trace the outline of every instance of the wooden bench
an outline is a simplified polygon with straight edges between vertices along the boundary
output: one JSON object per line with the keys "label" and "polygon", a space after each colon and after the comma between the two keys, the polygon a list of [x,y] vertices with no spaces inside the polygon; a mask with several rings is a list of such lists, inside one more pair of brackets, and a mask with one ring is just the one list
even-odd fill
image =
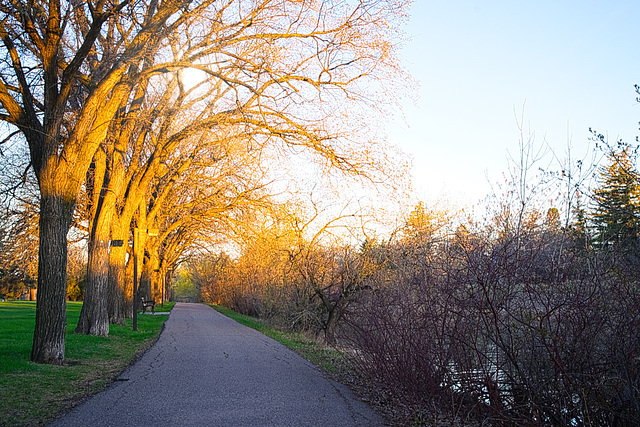
{"label": "wooden bench", "polygon": [[141,306],[144,314],[146,311],[147,307],[151,307],[152,313],[156,312],[155,311],[155,304],[156,304],[154,300],[146,300],[145,297],[141,297]]}

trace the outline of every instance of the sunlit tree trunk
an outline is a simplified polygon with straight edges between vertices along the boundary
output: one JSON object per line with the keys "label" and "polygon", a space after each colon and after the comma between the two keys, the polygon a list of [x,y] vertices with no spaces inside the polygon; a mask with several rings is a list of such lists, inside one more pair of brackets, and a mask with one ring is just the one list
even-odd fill
{"label": "sunlit tree trunk", "polygon": [[106,301],[106,290],[108,275],[108,266],[110,227],[109,223],[110,217],[109,209],[106,204],[104,187],[108,179],[106,167],[107,156],[103,149],[97,151],[88,174],[86,186],[91,199],[89,217],[90,232],[88,238],[87,284],[84,301],[75,332],[81,334],[86,334],[104,336],[108,335],[108,317]]}
{"label": "sunlit tree trunk", "polygon": [[138,236],[137,247],[138,245],[137,269],[139,276],[137,295],[134,295],[134,299],[139,303],[142,296],[146,298],[150,298],[150,290],[149,285],[150,281],[147,269],[148,265],[145,254],[146,250],[148,221],[147,220],[147,205],[146,200],[140,199],[138,207],[138,216],[136,220],[136,224],[138,229]]}
{"label": "sunlit tree trunk", "polygon": [[160,304],[163,304],[167,299],[167,281],[168,273],[167,268],[165,263],[161,261],[159,268],[158,276],[159,286],[158,284],[159,298]]}
{"label": "sunlit tree trunk", "polygon": [[67,234],[70,226],[73,209],[73,204],[56,194],[45,194],[41,195],[40,204],[41,213],[39,222],[40,230],[39,262],[38,267],[38,289],[36,317],[31,360],[38,363],[62,364],[64,360],[65,344],[66,310],[66,275],[67,253]]}
{"label": "sunlit tree trunk", "polygon": [[157,300],[159,297],[159,292],[157,288],[158,284],[156,270],[159,269],[159,259],[155,248],[149,245],[150,238],[145,238],[139,239],[147,244],[144,248],[144,259],[140,281],[140,285],[139,294],[147,299]]}
{"label": "sunlit tree trunk", "polygon": [[134,264],[133,260],[134,260],[132,248],[128,248],[128,260],[125,267],[125,277],[124,288],[125,302],[126,318],[133,318],[133,286]]}
{"label": "sunlit tree trunk", "polygon": [[151,283],[152,285],[152,274],[150,262],[149,258],[145,257],[143,265],[142,273],[140,278],[140,282],[139,295],[145,297],[145,299],[150,299],[152,294]]}
{"label": "sunlit tree trunk", "polygon": [[113,324],[124,324],[127,304],[125,296],[126,273],[125,266],[128,241],[127,235],[128,233],[128,228],[122,229],[119,224],[114,224],[118,221],[114,221],[112,228],[112,238],[117,241],[122,241],[122,246],[116,246],[112,245],[109,253],[108,306],[109,322]]}
{"label": "sunlit tree trunk", "polygon": [[109,319],[107,305],[108,288],[110,225],[113,209],[100,209],[89,239],[89,252],[87,272],[87,287],[83,306],[75,333],[107,336],[109,331]]}
{"label": "sunlit tree trunk", "polygon": [[150,248],[149,269],[149,275],[151,279],[150,288],[151,286],[151,298],[156,301],[160,301],[162,294],[161,296],[160,266],[160,260],[157,251],[157,249],[154,244],[154,248]]}
{"label": "sunlit tree trunk", "polygon": [[[125,285],[126,277],[124,255],[118,254],[114,255],[110,253],[109,276],[108,303],[109,322],[113,324],[118,324],[123,325],[126,317],[126,310]],[[122,252],[126,254],[126,248],[112,248],[111,252]]]}
{"label": "sunlit tree trunk", "polygon": [[[114,212],[114,218],[112,222],[112,239],[124,241],[121,247],[112,246],[110,251],[109,288],[109,305],[108,310],[111,323],[119,323],[124,322],[124,318],[131,318],[133,313],[132,309],[133,305],[133,253],[129,252],[130,248],[130,243],[128,239],[133,215],[125,211],[121,216]],[[127,254],[129,253],[129,257],[127,262]]]}
{"label": "sunlit tree trunk", "polygon": [[[108,322],[124,324],[124,293],[120,291],[124,285],[124,259],[126,252],[124,245],[125,238],[114,240],[122,240],[122,246],[114,246],[110,249],[116,252],[112,258],[109,249],[110,231],[115,228],[118,236],[126,235],[128,230],[122,227],[116,213],[116,205],[118,196],[123,193],[123,186],[125,171],[122,158],[126,145],[119,141],[115,144],[107,144],[103,147],[109,152],[99,151],[96,156],[96,168],[94,180],[93,197],[93,207],[90,219],[91,229],[89,247],[89,257],[87,281],[87,293],[92,298],[86,298],[76,332],[92,334],[97,330],[101,336],[108,327]],[[86,312],[93,312],[97,315],[89,318],[82,315]],[[100,325],[91,323],[100,321]],[[100,239],[94,244],[93,239]],[[104,175],[104,179],[99,178]],[[119,285],[118,280],[122,280]]]}

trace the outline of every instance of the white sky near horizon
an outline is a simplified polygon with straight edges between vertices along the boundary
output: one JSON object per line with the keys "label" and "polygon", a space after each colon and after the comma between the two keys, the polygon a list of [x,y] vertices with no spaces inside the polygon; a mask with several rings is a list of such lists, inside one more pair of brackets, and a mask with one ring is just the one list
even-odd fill
{"label": "white sky near horizon", "polygon": [[498,182],[508,167],[507,152],[517,156],[519,133],[516,117],[521,121],[524,110],[525,133],[533,132],[537,144],[548,143],[558,157],[564,157],[568,142],[572,148],[572,158],[582,157],[593,148],[589,132],[590,127],[607,136],[610,142],[621,139],[632,143],[639,133],[640,105],[636,102],[635,83],[640,84],[640,57],[637,51],[640,40],[640,1],[523,1],[415,0],[405,32],[409,39],[400,52],[405,66],[419,84],[417,103],[409,100],[403,105],[405,120],[398,119],[387,126],[389,140],[413,158],[413,185],[418,199],[429,201],[445,199],[464,206],[474,205],[491,191],[490,183]]}

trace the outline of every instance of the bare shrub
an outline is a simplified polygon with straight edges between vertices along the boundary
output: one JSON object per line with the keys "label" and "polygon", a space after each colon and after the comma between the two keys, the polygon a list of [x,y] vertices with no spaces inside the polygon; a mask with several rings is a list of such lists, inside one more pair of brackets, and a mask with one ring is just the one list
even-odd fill
{"label": "bare shrub", "polygon": [[[491,232],[456,234],[434,254],[422,258],[422,266],[414,263],[405,272],[387,271],[396,281],[390,286],[381,286],[360,299],[349,313],[346,337],[353,348],[354,362],[358,368],[379,379],[415,410],[449,414],[452,419],[472,419],[497,425],[632,425],[640,423],[638,383],[640,379],[640,306],[637,277],[617,268],[611,257],[584,250],[574,244],[572,233],[546,229],[540,221],[533,221],[517,235]],[[396,253],[393,265],[410,265],[401,261],[409,254],[404,246]]]}

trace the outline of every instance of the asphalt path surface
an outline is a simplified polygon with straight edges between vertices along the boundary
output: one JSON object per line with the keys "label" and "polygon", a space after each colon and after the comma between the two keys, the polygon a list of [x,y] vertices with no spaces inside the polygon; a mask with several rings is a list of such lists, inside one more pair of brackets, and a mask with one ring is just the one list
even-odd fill
{"label": "asphalt path surface", "polygon": [[333,426],[383,426],[383,420],[365,404],[355,399],[347,388],[327,378],[313,365],[279,343],[218,313],[210,307],[199,304],[178,303],[174,308],[157,343],[129,368],[106,390],[94,396],[51,424],[56,427],[71,426]]}

